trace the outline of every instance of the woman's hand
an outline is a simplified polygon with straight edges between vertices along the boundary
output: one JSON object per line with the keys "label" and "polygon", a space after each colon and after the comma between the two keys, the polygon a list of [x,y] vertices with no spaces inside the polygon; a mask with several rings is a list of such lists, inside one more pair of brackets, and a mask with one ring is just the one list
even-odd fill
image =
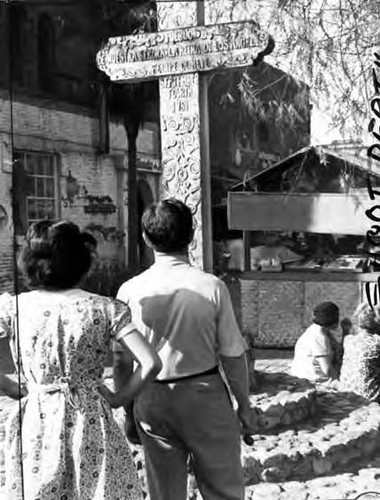
{"label": "woman's hand", "polygon": [[105,384],[101,382],[98,386],[98,390],[103,397],[108,403],[111,407],[112,408],[117,408],[121,407],[123,402],[122,402],[119,396],[116,392],[110,390]]}
{"label": "woman's hand", "polygon": [[[118,367],[118,377],[114,378],[117,390],[116,395],[117,406],[126,406],[152,381],[162,368],[162,364],[160,359],[155,351],[148,342],[137,330],[133,331],[120,338],[119,342],[123,348],[130,354],[126,363],[125,370],[126,370],[125,377],[123,375],[123,357],[120,357]],[[131,365],[129,359],[130,357],[137,362],[137,367],[132,373]]]}

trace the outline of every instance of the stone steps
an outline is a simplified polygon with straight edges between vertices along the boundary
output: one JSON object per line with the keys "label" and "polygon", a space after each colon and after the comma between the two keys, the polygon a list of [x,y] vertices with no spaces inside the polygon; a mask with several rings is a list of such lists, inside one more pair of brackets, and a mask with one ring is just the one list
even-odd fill
{"label": "stone steps", "polygon": [[311,418],[317,412],[316,395],[316,388],[310,382],[296,378],[284,373],[279,372],[272,373],[256,372],[255,378],[260,391],[256,394],[251,395],[250,400],[255,416],[257,428],[257,432],[293,425]]}
{"label": "stone steps", "polygon": [[326,390],[317,393],[318,412],[306,422],[302,423],[292,424],[291,428],[275,431],[260,432],[253,436],[254,442],[253,446],[242,445],[242,458],[246,483],[248,485],[264,482],[274,482],[287,481],[292,479],[303,480],[318,476],[326,475],[348,464],[365,456],[371,456],[380,444],[380,406],[376,403],[367,403],[361,398],[352,394],[342,393]]}
{"label": "stone steps", "polygon": [[[371,403],[351,393],[341,393],[331,388],[316,387],[304,380],[300,380],[283,373],[263,373],[258,373],[260,392],[251,396],[251,401],[256,417],[257,431],[253,438],[253,447],[242,443],[242,459],[247,490],[255,489],[259,484],[267,484],[270,489],[276,485],[293,481],[302,482],[324,477],[328,478],[332,474],[344,473],[365,457],[371,457],[380,452],[380,404]],[[132,447],[141,478],[145,484],[144,460],[141,447]],[[193,500],[201,498],[193,480],[190,480],[189,498]],[[123,426],[123,415],[118,409],[115,413],[119,425]]]}

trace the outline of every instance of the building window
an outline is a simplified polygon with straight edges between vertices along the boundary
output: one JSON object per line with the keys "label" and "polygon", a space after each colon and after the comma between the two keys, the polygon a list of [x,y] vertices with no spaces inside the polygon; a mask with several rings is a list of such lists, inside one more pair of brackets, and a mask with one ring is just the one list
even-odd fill
{"label": "building window", "polygon": [[14,184],[17,188],[14,195],[17,196],[17,204],[19,208],[15,223],[16,230],[16,234],[25,234],[28,227],[33,222],[46,219],[51,220],[57,220],[59,217],[59,191],[58,160],[56,155],[43,153],[32,152],[16,151],[14,154],[15,166],[14,170],[16,177]]}

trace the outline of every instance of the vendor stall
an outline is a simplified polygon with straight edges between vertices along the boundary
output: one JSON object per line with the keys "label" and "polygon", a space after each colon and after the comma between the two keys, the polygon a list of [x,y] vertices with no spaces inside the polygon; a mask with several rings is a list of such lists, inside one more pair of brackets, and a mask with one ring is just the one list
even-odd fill
{"label": "vendor stall", "polygon": [[377,239],[365,237],[374,223],[368,216],[368,210],[376,204],[376,200],[371,199],[368,192],[369,184],[374,189],[380,185],[380,172],[370,171],[367,165],[346,160],[336,153],[323,148],[308,147],[251,178],[228,195],[228,222],[231,229],[242,230],[244,235],[244,272],[241,277],[241,306],[243,329],[257,347],[292,347],[300,335],[311,322],[313,309],[319,302],[328,300],[336,303],[341,311],[341,318],[351,316],[360,301],[367,299],[367,293],[373,293],[379,276],[377,258],[368,254],[376,254]]}

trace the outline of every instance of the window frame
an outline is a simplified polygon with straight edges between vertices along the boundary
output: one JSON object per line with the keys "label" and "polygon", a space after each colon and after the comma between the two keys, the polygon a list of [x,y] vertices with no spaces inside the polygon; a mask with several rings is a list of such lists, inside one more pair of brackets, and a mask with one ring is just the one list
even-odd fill
{"label": "window frame", "polygon": [[[44,196],[38,195],[37,183],[35,189],[33,186],[33,193],[31,196],[28,189],[23,193],[24,199],[24,204],[25,212],[20,214],[22,229],[26,231],[30,224],[38,220],[44,220],[40,218],[33,220],[30,216],[28,204],[28,200],[32,199],[37,200],[53,200],[54,212],[54,218],[50,220],[56,221],[59,220],[61,214],[60,197],[60,167],[59,156],[55,153],[50,152],[15,148],[13,152],[13,161],[21,161],[29,179],[36,179],[53,178],[53,186],[54,192],[52,197],[48,197],[44,191]],[[44,158],[49,158],[48,162],[49,168],[52,167],[52,175],[41,174],[31,173],[28,168],[28,164],[30,165],[29,157],[36,157],[40,161]]]}

